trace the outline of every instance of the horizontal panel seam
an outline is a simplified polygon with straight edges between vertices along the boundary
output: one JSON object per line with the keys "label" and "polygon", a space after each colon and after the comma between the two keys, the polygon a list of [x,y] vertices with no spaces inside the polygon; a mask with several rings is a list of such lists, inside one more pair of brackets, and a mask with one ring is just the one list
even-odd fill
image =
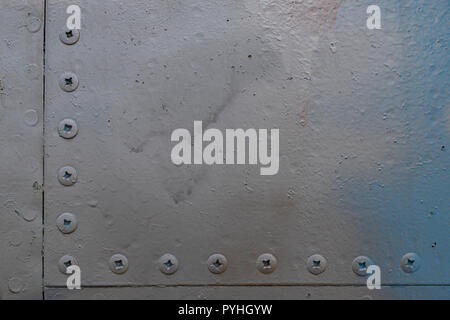
{"label": "horizontal panel seam", "polygon": [[[126,284],[108,285],[104,284],[82,285],[82,288],[165,288],[190,287],[194,288],[213,287],[366,287],[366,284],[333,284],[327,283],[329,284],[158,284],[152,285],[142,284]],[[382,287],[450,287],[450,284],[444,283],[442,284],[382,284]],[[56,285],[47,285],[44,287],[49,289],[56,288],[66,288],[66,286]]]}

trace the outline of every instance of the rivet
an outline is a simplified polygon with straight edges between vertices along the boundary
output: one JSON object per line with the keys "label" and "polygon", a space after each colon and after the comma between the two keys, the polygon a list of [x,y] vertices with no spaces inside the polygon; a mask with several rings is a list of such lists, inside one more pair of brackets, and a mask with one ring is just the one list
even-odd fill
{"label": "rivet", "polygon": [[23,281],[19,278],[11,278],[10,280],[9,278],[8,285],[9,291],[14,294],[16,294],[20,293],[23,289],[24,285],[23,286]]}
{"label": "rivet", "polygon": [[112,272],[117,274],[121,274],[125,273],[128,269],[128,260],[124,255],[120,254],[115,254],[110,258],[109,262],[109,266]]}
{"label": "rivet", "polygon": [[405,273],[411,273],[415,272],[420,269],[421,264],[421,260],[419,256],[415,253],[406,253],[402,258],[401,263],[401,267]]}
{"label": "rivet", "polygon": [[276,267],[277,269],[278,262],[275,256],[271,254],[266,253],[259,256],[256,263],[257,268],[261,273],[265,274],[269,274],[275,271]]}
{"label": "rivet", "polygon": [[34,221],[36,218],[38,214],[36,211],[30,210],[26,210],[22,215],[22,217],[25,221],[30,222]]}
{"label": "rivet", "polygon": [[65,186],[70,186],[74,185],[77,181],[77,172],[75,168],[68,166],[66,166],[61,168],[58,172],[58,179],[61,184]]}
{"label": "rivet", "polygon": [[78,262],[77,261],[73,256],[69,255],[65,255],[59,260],[58,265],[59,271],[64,274],[66,274],[67,268],[74,265],[77,266],[78,266]]}
{"label": "rivet", "polygon": [[365,256],[359,256],[353,260],[352,267],[353,272],[359,276],[363,277],[367,275],[367,268],[371,265],[373,265],[373,262],[369,257]]}
{"label": "rivet", "polygon": [[62,213],[57,219],[57,226],[60,231],[65,234],[69,234],[74,232],[77,228],[78,224],[76,217],[73,214],[69,213]]}
{"label": "rivet", "polygon": [[22,232],[14,230],[10,232],[8,236],[9,240],[9,244],[14,247],[19,247],[23,242],[23,236]]}
{"label": "rivet", "polygon": [[307,263],[307,267],[310,273],[315,274],[313,275],[318,275],[322,273],[326,270],[327,265],[327,261],[322,255],[316,254],[308,258]]}
{"label": "rivet", "polygon": [[26,111],[24,115],[24,120],[25,124],[31,127],[35,127],[38,122],[39,121],[37,111],[32,109],[30,109]]}
{"label": "rivet", "polygon": [[58,128],[58,132],[61,137],[65,139],[71,139],[75,137],[77,135],[78,131],[78,126],[75,120],[69,119],[63,119],[59,124]]}
{"label": "rivet", "polygon": [[209,257],[209,258],[207,262],[209,271],[214,274],[220,274],[226,271],[228,263],[227,259],[224,255],[220,254],[214,254]]}
{"label": "rivet", "polygon": [[62,42],[67,45],[72,45],[78,42],[78,41],[80,37],[80,31],[77,29],[71,30],[67,28],[65,30],[60,33],[59,37],[61,41]]}
{"label": "rivet", "polygon": [[160,271],[165,274],[167,275],[171,275],[175,273],[178,269],[179,265],[178,259],[176,257],[171,254],[165,254],[160,258],[158,262],[160,267]]}
{"label": "rivet", "polygon": [[67,92],[71,92],[75,91],[78,87],[79,83],[77,76],[73,73],[69,72],[65,72],[67,73],[62,74],[59,80],[59,84],[62,90],[66,91]]}
{"label": "rivet", "polygon": [[30,63],[32,64],[27,64],[25,68],[25,76],[30,80],[39,80],[42,74],[42,67],[40,67],[36,64]]}
{"label": "rivet", "polygon": [[34,33],[39,31],[41,27],[41,21],[39,18],[35,17],[29,17],[27,20],[27,24],[26,26],[29,32]]}

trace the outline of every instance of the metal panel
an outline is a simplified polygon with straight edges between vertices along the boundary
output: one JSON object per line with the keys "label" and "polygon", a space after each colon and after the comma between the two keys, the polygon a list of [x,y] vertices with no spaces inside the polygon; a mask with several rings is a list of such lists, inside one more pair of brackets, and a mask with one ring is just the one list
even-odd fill
{"label": "metal panel", "polygon": [[[255,284],[298,285],[362,285],[366,281],[352,272],[352,259],[367,254],[383,271],[383,283],[402,285],[449,285],[449,203],[448,143],[449,136],[447,26],[448,2],[378,1],[383,10],[383,30],[373,32],[365,28],[367,1],[316,1],[312,4],[271,1],[142,1],[122,2],[77,1],[83,10],[80,41],[68,47],[59,38],[66,20],[65,8],[74,1],[49,1],[47,5],[46,140],[45,178],[46,190],[45,284],[50,287],[64,285],[67,277],[57,270],[60,257],[69,254],[76,258],[82,270],[84,285],[96,286],[139,285],[240,285],[229,292],[256,292]],[[257,166],[175,166],[170,162],[171,132],[178,128],[192,129],[194,120],[201,120],[208,128],[280,128],[280,173],[275,176],[260,176]],[[209,273],[206,261],[213,252],[226,255],[229,269],[219,276]],[[276,255],[279,267],[271,274],[261,274],[256,267],[257,257],[265,252]],[[160,273],[158,259],[167,252],[176,256],[181,266],[173,276]],[[404,254],[415,251],[423,261],[419,271],[407,275],[399,265]],[[71,234],[62,234],[57,227],[56,220],[65,211],[77,216],[78,228]],[[327,270],[318,276],[308,273],[306,259],[314,253],[327,257]],[[63,139],[58,134],[59,122],[65,118],[75,119],[80,130],[74,139]],[[75,168],[79,179],[72,187],[63,186],[58,180],[58,170],[66,165]],[[128,257],[128,271],[120,275],[110,272],[109,258],[118,253]],[[60,75],[71,71],[79,79],[78,89],[69,93],[59,88]],[[423,286],[397,291],[414,298]],[[449,297],[447,286],[426,291]],[[124,294],[136,289],[110,290]],[[169,289],[168,296],[181,294]],[[332,297],[340,290],[330,288]]]}
{"label": "metal panel", "polygon": [[42,200],[43,168],[42,164],[43,132],[43,32],[44,26],[43,14],[44,0],[22,1],[4,1],[0,2],[0,206],[0,261],[0,299],[42,299]]}
{"label": "metal panel", "polygon": [[160,300],[170,299],[181,300],[190,300],[194,299],[199,300],[214,299],[237,300],[241,299],[250,300],[325,300],[330,299],[355,300],[401,299],[403,300],[442,299],[450,295],[450,287],[383,287],[382,290],[370,291],[363,287],[342,287],[330,286],[308,287],[281,287],[277,286],[263,287],[216,287],[173,287],[161,288],[157,287],[145,288],[85,288],[79,291],[69,291],[66,289],[51,288],[46,290],[46,299],[52,300],[81,299],[85,300],[126,299],[145,300],[143,299]]}

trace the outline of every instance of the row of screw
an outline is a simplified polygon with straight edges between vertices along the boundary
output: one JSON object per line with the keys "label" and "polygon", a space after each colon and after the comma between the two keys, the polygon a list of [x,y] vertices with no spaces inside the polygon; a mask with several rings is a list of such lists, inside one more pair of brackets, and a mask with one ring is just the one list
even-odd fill
{"label": "row of screw", "polygon": [[[78,133],[78,126],[75,120],[69,119],[63,119],[59,124],[58,128],[58,132],[61,137],[65,139],[73,139]],[[61,76],[59,80],[59,84],[61,89],[66,92],[71,92],[75,91],[78,87],[79,83],[78,77],[73,73],[69,72],[64,72]],[[71,186],[77,182],[77,172],[73,167],[67,166],[61,168],[58,173],[58,179],[61,184],[65,186]],[[80,35],[80,30],[68,30],[68,29],[60,33],[60,39],[64,44],[68,45],[72,45],[78,42]]]}
{"label": "row of screw", "polygon": [[[65,234],[69,234],[73,232],[77,229],[78,223],[75,215],[68,213],[62,213],[57,219],[56,223],[59,230]],[[323,273],[327,266],[327,259],[321,255],[315,254],[308,258],[307,262],[308,270],[313,274],[317,275]],[[260,272],[265,273],[272,273],[278,265],[277,259],[271,254],[262,254],[257,260],[257,267]],[[410,273],[417,271],[420,266],[420,260],[416,253],[408,253],[401,259],[401,267],[405,272]],[[228,262],[225,256],[218,254],[214,254],[208,260],[209,270],[213,273],[222,273],[226,270]],[[352,264],[352,269],[354,273],[360,276],[365,276],[367,273],[367,268],[374,263],[368,256],[360,256],[355,258]],[[161,258],[162,266],[166,266],[167,270],[161,271],[170,275],[169,271],[174,270],[172,273],[176,272],[178,265],[178,260],[172,255],[167,254]],[[122,268],[124,264],[128,265],[128,259],[122,255],[112,256],[112,261],[117,260],[117,263],[110,262],[111,270],[115,272],[123,269],[114,269],[117,265]]]}
{"label": "row of screw", "polygon": [[[76,217],[70,213],[64,213],[57,218],[57,226],[60,231],[65,234],[69,234],[75,231],[78,225]],[[61,138],[68,139],[73,139],[78,133],[78,126],[75,120],[69,119],[63,119],[58,126],[58,133]],[[62,185],[67,187],[75,184],[78,178],[76,170],[72,167],[68,166],[64,166],[58,170],[58,180]],[[74,73],[66,72],[59,77],[59,85],[62,90],[66,92],[73,92],[78,88],[79,84],[78,78]],[[80,34],[79,30],[71,30],[65,29],[59,36],[61,42],[67,45],[72,45],[79,41]],[[66,273],[67,268],[73,265],[77,265],[76,260],[70,256],[63,256],[59,262],[59,268],[61,272]]]}
{"label": "row of screw", "polygon": [[[71,213],[63,213],[57,219],[56,223],[59,230],[64,234],[69,234],[77,230],[78,224],[76,217]],[[257,268],[260,272],[265,274],[272,273],[276,269],[278,262],[274,255],[270,254],[263,254],[257,260]],[[327,259],[318,253],[308,258],[307,265],[309,272],[315,275],[319,275],[325,271],[327,266]],[[229,262],[223,254],[214,254],[208,260],[208,267],[211,272],[217,274],[224,273]],[[402,257],[401,266],[404,272],[409,273],[417,271],[420,266],[420,259],[416,253],[408,253]],[[352,269],[354,273],[360,276],[367,276],[367,271],[369,266],[373,265],[373,261],[368,256],[360,256],[355,258],[352,264]],[[160,258],[161,271],[166,274],[172,274],[176,272],[178,268],[178,259],[169,253]],[[128,268],[128,259],[124,256],[119,254],[113,256],[110,260],[110,267],[113,272],[120,274],[126,272]],[[64,265],[68,262],[72,263],[73,257],[69,256],[64,256],[60,262],[60,267],[65,274],[65,269]]]}
{"label": "row of screw", "polygon": [[[75,120],[71,119],[64,119],[59,123],[58,130],[60,137],[67,139],[73,139],[78,133],[78,126]],[[64,72],[59,79],[59,85],[62,90],[66,92],[73,92],[78,88],[79,84],[78,76],[71,72]],[[71,186],[77,182],[77,172],[73,167],[65,166],[60,169],[58,173],[58,179],[61,184],[65,186]],[[71,30],[67,29],[61,32],[59,37],[62,43],[69,45],[77,43],[80,37],[80,30]]]}
{"label": "row of screw", "polygon": [[[269,274],[274,272],[278,265],[278,260],[274,255],[267,253],[259,256],[256,262],[257,270],[264,274]],[[179,267],[179,261],[173,254],[164,254],[158,261],[159,269],[163,274],[170,275],[176,273]],[[207,261],[208,270],[214,274],[221,274],[225,272],[228,266],[228,260],[223,254],[212,254]],[[308,258],[307,263],[307,268],[310,273],[314,275],[318,275],[324,272],[327,266],[327,261],[322,255],[316,254]],[[110,270],[116,274],[124,274],[128,269],[129,263],[127,257],[121,254],[115,254],[110,258],[109,263]],[[362,277],[366,276],[369,266],[373,265],[373,261],[368,256],[359,256],[353,260],[352,269],[355,274]],[[416,253],[409,253],[404,255],[401,261],[401,267],[404,272],[409,273],[417,271],[420,266],[420,259]],[[66,269],[72,265],[78,265],[77,261],[73,256],[65,255],[59,260],[59,270],[66,275]]]}

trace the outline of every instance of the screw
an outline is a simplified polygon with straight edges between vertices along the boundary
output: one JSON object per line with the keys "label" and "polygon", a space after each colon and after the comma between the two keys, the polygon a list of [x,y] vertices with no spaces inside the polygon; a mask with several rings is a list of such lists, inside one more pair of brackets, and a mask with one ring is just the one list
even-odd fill
{"label": "screw", "polygon": [[275,271],[276,268],[278,264],[278,262],[275,256],[271,254],[263,254],[258,257],[256,264],[259,271],[264,274],[269,274]]}
{"label": "screw", "polygon": [[67,92],[71,92],[75,91],[78,87],[79,83],[77,76],[73,73],[69,72],[65,72],[67,73],[62,74],[59,80],[59,84],[62,90],[66,91]]}
{"label": "screw", "polygon": [[76,265],[77,267],[78,263],[77,261],[73,256],[69,255],[65,255],[59,260],[58,265],[60,272],[64,274],[67,274],[67,268],[73,265]]}
{"label": "screw", "polygon": [[77,172],[75,168],[68,166],[66,166],[61,168],[58,172],[58,179],[61,184],[65,186],[70,186],[74,185],[77,181]]}
{"label": "screw", "polygon": [[363,277],[367,275],[367,268],[371,265],[373,265],[373,262],[369,257],[365,256],[359,256],[353,260],[352,267],[353,272],[359,276]]}
{"label": "screw", "polygon": [[179,263],[176,257],[171,254],[165,254],[159,259],[160,271],[165,274],[167,275],[171,275],[178,271]]}
{"label": "screw", "polygon": [[77,135],[78,131],[78,127],[76,121],[75,121],[71,119],[63,119],[59,124],[58,128],[58,132],[61,137],[65,139],[71,139],[75,137]]}
{"label": "screw", "polygon": [[65,234],[69,234],[75,231],[76,230],[78,225],[76,217],[73,214],[69,213],[62,213],[57,219],[57,226],[60,231]]}
{"label": "screw", "polygon": [[221,254],[214,254],[209,257],[209,258],[207,262],[209,271],[214,274],[220,274],[226,271],[228,263],[228,262],[225,256]]}
{"label": "screw", "polygon": [[324,272],[327,266],[327,261],[322,255],[316,254],[308,258],[307,263],[307,267],[310,273],[315,274],[313,275],[318,275]]}
{"label": "screw", "polygon": [[124,255],[120,254],[115,254],[110,258],[109,263],[110,268],[112,272],[117,274],[121,274],[125,273],[128,269],[128,260]]}
{"label": "screw", "polygon": [[78,41],[80,37],[80,31],[77,29],[71,30],[67,28],[65,28],[65,30],[60,33],[59,37],[61,41],[62,42],[67,45],[72,45],[78,42]]}
{"label": "screw", "polygon": [[415,253],[406,253],[402,258],[401,263],[401,267],[405,273],[411,273],[415,272],[420,268],[421,264],[421,260],[419,256]]}

